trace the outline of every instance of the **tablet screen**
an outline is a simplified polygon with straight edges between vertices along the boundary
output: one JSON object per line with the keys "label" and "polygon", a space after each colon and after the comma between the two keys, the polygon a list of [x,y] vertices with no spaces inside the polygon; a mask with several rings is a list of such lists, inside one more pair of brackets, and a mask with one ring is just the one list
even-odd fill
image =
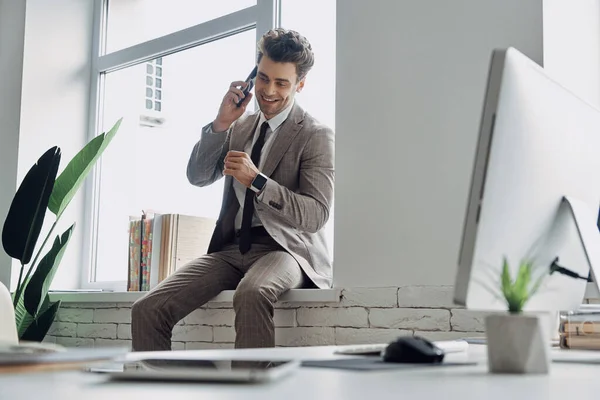
{"label": "tablet screen", "polygon": [[290,360],[263,360],[221,359],[170,359],[151,358],[137,361],[130,361],[107,365],[96,366],[89,368],[89,372],[108,373],[112,378],[121,379],[146,379],[150,378],[158,379],[195,380],[250,380],[263,379],[279,375],[297,366],[298,362]]}

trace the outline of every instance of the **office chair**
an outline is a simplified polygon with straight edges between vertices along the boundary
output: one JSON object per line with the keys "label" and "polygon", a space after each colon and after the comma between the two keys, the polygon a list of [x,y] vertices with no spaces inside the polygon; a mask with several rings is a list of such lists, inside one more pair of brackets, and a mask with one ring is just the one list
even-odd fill
{"label": "office chair", "polygon": [[4,284],[0,281],[0,343],[14,345],[18,344],[18,337],[15,320],[15,316],[11,296],[9,291]]}

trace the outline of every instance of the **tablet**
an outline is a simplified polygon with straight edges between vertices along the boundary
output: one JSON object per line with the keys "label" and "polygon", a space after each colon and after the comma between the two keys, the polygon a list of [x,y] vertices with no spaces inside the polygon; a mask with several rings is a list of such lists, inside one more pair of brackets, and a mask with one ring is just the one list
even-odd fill
{"label": "tablet", "polygon": [[224,382],[255,382],[272,381],[287,375],[298,367],[300,363],[294,360],[254,360],[232,359],[170,359],[150,358],[136,361],[127,361],[109,365],[91,367],[87,370],[90,372],[106,374],[113,380],[140,380],[163,381],[201,381]]}

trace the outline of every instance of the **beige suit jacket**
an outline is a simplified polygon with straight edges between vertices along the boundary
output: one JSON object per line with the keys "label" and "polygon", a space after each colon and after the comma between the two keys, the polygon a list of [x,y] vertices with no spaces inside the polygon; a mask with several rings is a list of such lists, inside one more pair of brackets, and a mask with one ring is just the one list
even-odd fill
{"label": "beige suit jacket", "polygon": [[[293,256],[313,283],[320,288],[332,287],[332,264],[323,228],[328,220],[333,200],[334,174],[334,132],[313,118],[296,103],[275,137],[261,172],[269,178],[260,196],[255,197],[255,211],[270,235],[288,252]],[[223,177],[224,159],[229,150],[244,151],[245,144],[252,139],[260,114],[244,114],[224,133],[210,133],[204,128],[199,142],[195,145],[189,160],[187,171],[188,180],[195,186],[207,186]],[[234,219],[239,207],[232,185],[233,178],[226,175],[221,211],[207,253],[217,252],[234,237]]]}

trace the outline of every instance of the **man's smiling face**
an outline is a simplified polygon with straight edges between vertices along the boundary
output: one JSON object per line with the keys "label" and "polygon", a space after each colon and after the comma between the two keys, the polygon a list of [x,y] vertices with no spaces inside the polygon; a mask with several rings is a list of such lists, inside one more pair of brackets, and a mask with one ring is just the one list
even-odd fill
{"label": "man's smiling face", "polygon": [[304,78],[298,82],[297,76],[296,65],[291,62],[282,63],[273,61],[265,54],[258,65],[258,72],[255,85],[255,94],[261,110],[267,119],[270,119],[286,108],[293,100],[296,93],[300,92],[304,86]]}

